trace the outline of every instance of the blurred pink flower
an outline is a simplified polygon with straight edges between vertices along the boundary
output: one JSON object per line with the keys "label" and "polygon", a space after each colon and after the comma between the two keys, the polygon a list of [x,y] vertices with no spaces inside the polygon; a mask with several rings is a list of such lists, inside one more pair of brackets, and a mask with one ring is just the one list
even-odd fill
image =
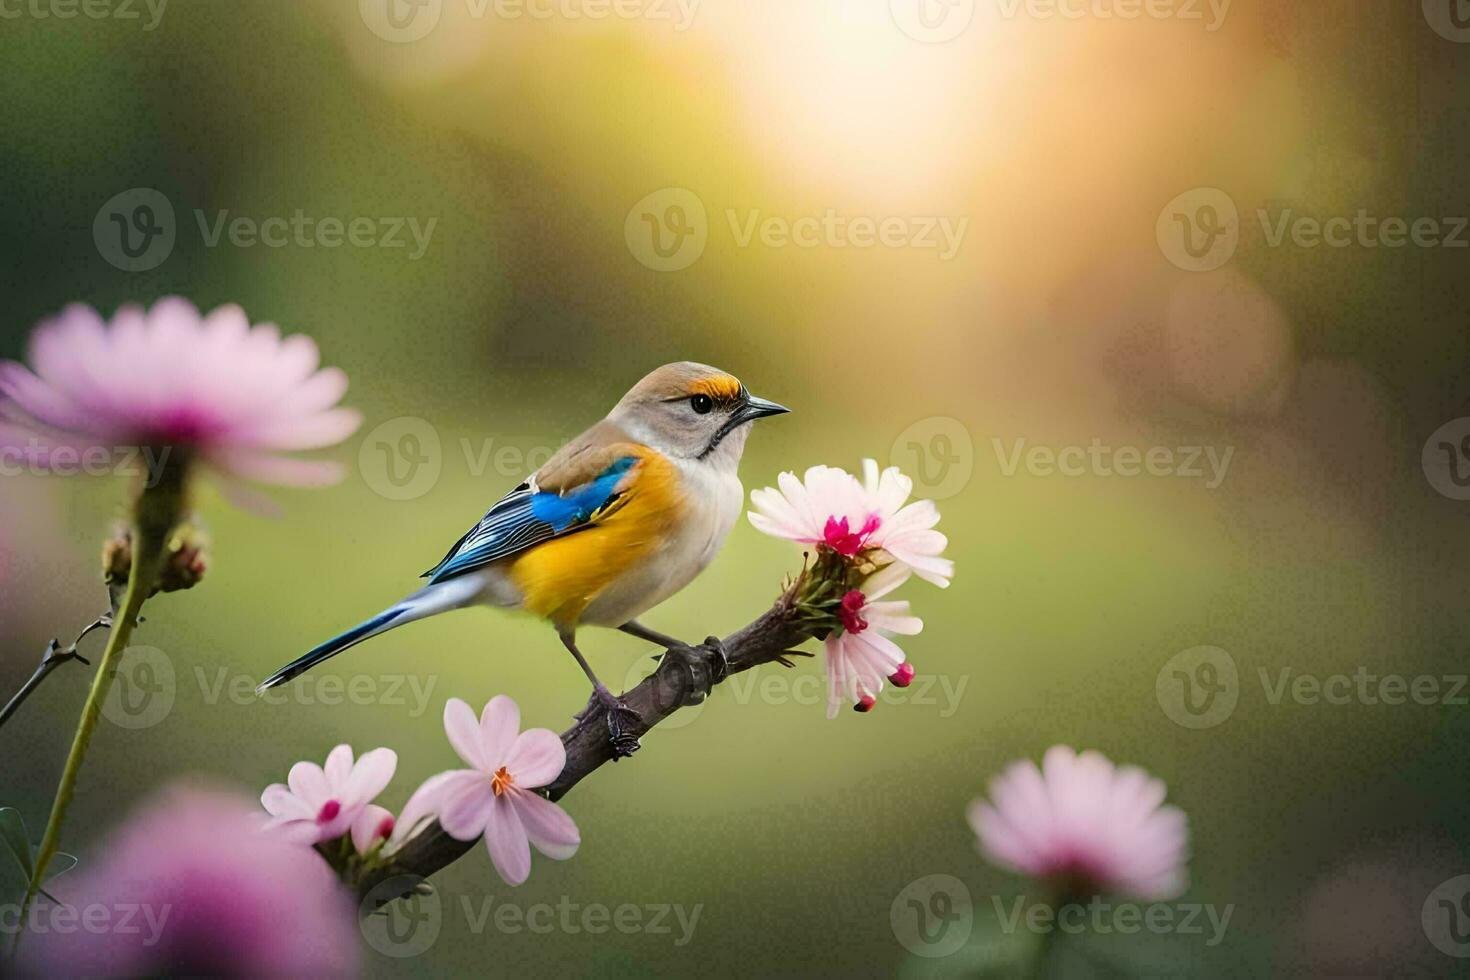
{"label": "blurred pink flower", "polygon": [[835,718],[844,699],[853,703],[856,710],[866,712],[873,707],[887,677],[897,686],[907,687],[914,673],[905,662],[905,653],[888,637],[893,634],[914,635],[922,630],[922,620],[910,615],[908,601],[875,601],[890,593],[909,578],[910,570],[902,565],[892,564],[870,577],[860,590],[852,590],[843,598],[837,614],[843,628],[832,632],[824,642],[828,680],[827,718]]}
{"label": "blurred pink flower", "polygon": [[1030,760],[1015,761],[989,785],[992,804],[977,799],[967,814],[985,856],[999,866],[1070,889],[1075,894],[1119,892],[1145,900],[1164,900],[1178,895],[1187,884],[1187,817],[1178,807],[1161,805],[1167,792],[1163,783],[1135,766],[1118,767],[1095,750],[1079,754],[1060,744],[1046,751],[1040,770]]}
{"label": "blurred pink flower", "polygon": [[[320,855],[305,845],[259,831],[257,815],[246,797],[194,787],[172,787],[142,806],[97,854],[101,862],[85,872],[66,875],[47,887],[70,911],[43,900],[30,914],[39,925],[21,946],[21,973],[42,976],[343,976],[356,974],[358,964],[355,902]],[[69,916],[64,930],[59,917],[51,929],[47,916]]]}
{"label": "blurred pink flower", "polygon": [[108,324],[90,307],[74,303],[37,327],[30,341],[29,358],[33,370],[15,362],[0,362],[0,418],[26,429],[24,440],[14,428],[3,434],[12,455],[19,446],[28,465],[43,465],[60,451],[72,454],[139,446],[174,447],[230,476],[285,485],[316,486],[338,481],[343,473],[339,464],[282,454],[333,446],[355,432],[362,418],[356,411],[336,406],[348,384],[339,368],[319,369],[319,350],[311,339],[299,334],[282,339],[274,323],[252,326],[239,306],[225,305],[204,316],[187,300],[168,296],[147,309],[132,305],[120,307]]}
{"label": "blurred pink flower", "polygon": [[518,885],[527,879],[531,866],[530,843],[552,860],[565,860],[575,854],[580,842],[579,830],[562,808],[533,791],[552,782],[565,766],[565,750],[557,734],[545,728],[520,730],[520,712],[515,700],[500,694],[487,703],[477,723],[473,710],[461,699],[452,699],[445,705],[444,722],[448,739],[458,755],[473,768],[439,774],[424,785],[426,792],[435,794],[440,825],[457,840],[472,840],[483,834],[494,868],[508,884]]}
{"label": "blurred pink flower", "polygon": [[384,747],[367,752],[355,762],[351,747],[341,743],[330,752],[324,767],[306,761],[295,763],[288,775],[288,785],[272,784],[261,794],[261,803],[271,816],[266,825],[268,829],[279,829],[290,838],[312,844],[337,838],[348,832],[374,798],[387,786],[396,768],[396,753]]}

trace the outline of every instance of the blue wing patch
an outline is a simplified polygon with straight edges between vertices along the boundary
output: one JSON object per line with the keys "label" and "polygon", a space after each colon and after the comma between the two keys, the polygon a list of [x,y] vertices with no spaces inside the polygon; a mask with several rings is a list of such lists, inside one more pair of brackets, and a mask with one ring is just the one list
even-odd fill
{"label": "blue wing patch", "polygon": [[606,504],[614,496],[615,487],[637,460],[632,457],[624,457],[617,460],[592,481],[573,490],[564,496],[548,492],[535,493],[530,499],[531,512],[534,518],[547,524],[559,533],[574,525],[587,521],[596,510]]}
{"label": "blue wing patch", "polygon": [[637,461],[635,457],[624,457],[617,460],[593,480],[571,490],[564,496],[549,492],[534,492],[524,483],[493,505],[483,518],[445,556],[440,563],[423,574],[433,583],[444,581],[521,551],[564,533],[569,533],[585,527],[593,514],[617,496],[615,488]]}

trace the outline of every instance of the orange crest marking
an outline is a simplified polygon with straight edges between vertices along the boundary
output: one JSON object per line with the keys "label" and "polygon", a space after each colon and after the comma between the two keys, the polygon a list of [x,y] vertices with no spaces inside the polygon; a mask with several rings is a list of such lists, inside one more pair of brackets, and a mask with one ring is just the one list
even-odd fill
{"label": "orange crest marking", "polygon": [[697,379],[690,384],[690,394],[705,394],[718,401],[725,402],[732,401],[739,397],[741,390],[741,384],[735,377],[726,374]]}

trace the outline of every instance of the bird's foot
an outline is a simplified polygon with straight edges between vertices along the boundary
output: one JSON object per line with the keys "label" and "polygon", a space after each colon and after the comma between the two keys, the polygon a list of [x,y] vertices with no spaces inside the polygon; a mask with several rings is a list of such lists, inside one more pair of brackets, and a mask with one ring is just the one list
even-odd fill
{"label": "bird's foot", "polygon": [[714,653],[714,663],[711,678],[711,686],[726,679],[730,673],[730,663],[722,640],[718,637],[711,635],[700,646]]}
{"label": "bird's foot", "polygon": [[[636,732],[642,725],[642,718],[620,698],[614,695],[605,686],[599,685],[594,690],[593,700],[601,705],[604,711],[614,761],[630,756],[641,747]],[[592,712],[591,704],[583,717]]]}

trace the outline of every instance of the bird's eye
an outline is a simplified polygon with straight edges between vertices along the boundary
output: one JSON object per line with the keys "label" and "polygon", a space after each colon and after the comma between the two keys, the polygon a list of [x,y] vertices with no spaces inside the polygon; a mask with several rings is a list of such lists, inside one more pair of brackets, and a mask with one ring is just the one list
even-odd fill
{"label": "bird's eye", "polygon": [[709,395],[700,393],[691,397],[690,404],[693,410],[698,414],[706,414],[712,410],[714,404],[713,400]]}

